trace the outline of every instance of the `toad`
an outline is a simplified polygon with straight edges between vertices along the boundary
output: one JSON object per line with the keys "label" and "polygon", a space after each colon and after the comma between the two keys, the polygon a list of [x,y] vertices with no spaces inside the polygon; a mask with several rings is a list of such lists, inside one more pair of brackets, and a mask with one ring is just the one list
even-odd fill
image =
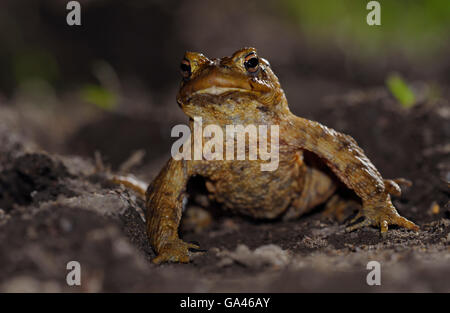
{"label": "toad", "polygon": [[[260,219],[295,219],[331,199],[339,184],[343,184],[358,196],[361,204],[358,212],[346,228],[348,232],[367,226],[378,226],[382,234],[386,233],[390,224],[416,231],[419,226],[399,215],[391,200],[391,195],[399,196],[401,192],[399,185],[406,181],[402,179],[392,180],[383,178],[352,137],[338,132],[319,123],[296,116],[289,109],[285,94],[268,61],[258,55],[255,48],[244,48],[235,52],[232,56],[219,59],[211,59],[200,53],[186,52],[181,63],[182,82],[177,97],[178,104],[190,120],[189,125],[192,133],[195,118],[202,117],[203,127],[213,124],[224,128],[228,125],[279,125],[279,165],[274,171],[262,171],[260,165],[263,160],[191,160],[170,158],[159,174],[149,186],[146,192],[146,216],[148,237],[157,255],[152,262],[189,262],[191,249],[199,249],[198,245],[185,242],[179,238],[178,230],[187,196],[187,185],[190,178],[196,176],[204,178],[209,196],[226,208],[238,213]],[[327,167],[316,166],[304,157],[309,153]]]}

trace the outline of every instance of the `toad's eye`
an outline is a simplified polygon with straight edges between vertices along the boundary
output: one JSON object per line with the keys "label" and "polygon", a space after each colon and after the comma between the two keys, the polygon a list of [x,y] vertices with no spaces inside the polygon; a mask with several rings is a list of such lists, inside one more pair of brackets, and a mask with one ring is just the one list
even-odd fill
{"label": "toad's eye", "polygon": [[189,78],[191,74],[191,68],[189,60],[183,59],[180,65],[180,70],[183,77],[184,78]]}
{"label": "toad's eye", "polygon": [[244,65],[246,69],[249,73],[255,73],[258,71],[259,67],[259,60],[255,53],[251,53],[245,57]]}

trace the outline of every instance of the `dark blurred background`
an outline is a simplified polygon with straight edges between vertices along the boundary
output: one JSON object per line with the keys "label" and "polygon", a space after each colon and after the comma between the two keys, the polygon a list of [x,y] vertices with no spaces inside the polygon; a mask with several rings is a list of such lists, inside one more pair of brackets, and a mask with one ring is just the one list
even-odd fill
{"label": "dark blurred background", "polygon": [[66,21],[66,0],[1,0],[0,7],[0,103],[6,113],[8,109],[18,111],[22,121],[16,126],[33,138],[44,148],[53,152],[77,154],[91,156],[98,150],[107,163],[117,168],[134,150],[145,149],[147,161],[161,157],[169,153],[171,125],[187,121],[174,101],[180,79],[179,64],[185,50],[197,51],[211,57],[223,57],[244,46],[253,46],[268,60],[279,77],[293,111],[308,118],[314,118],[327,98],[366,88],[386,88],[399,103],[407,108],[424,97],[419,86],[427,85],[425,97],[443,95],[448,89],[450,78],[450,3],[444,0],[400,1],[381,1],[381,26],[369,26],[366,22],[366,0],[244,1],[208,1],[80,0],[82,26],[67,26]]}

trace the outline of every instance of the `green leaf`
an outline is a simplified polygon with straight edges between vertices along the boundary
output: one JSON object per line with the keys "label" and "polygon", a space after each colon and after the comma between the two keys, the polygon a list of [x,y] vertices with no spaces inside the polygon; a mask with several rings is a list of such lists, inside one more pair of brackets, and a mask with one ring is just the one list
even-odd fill
{"label": "green leaf", "polygon": [[386,84],[392,94],[403,107],[408,108],[412,107],[416,101],[414,93],[400,75],[396,74],[392,74],[387,77]]}
{"label": "green leaf", "polygon": [[112,92],[100,86],[96,85],[87,85],[83,87],[80,93],[83,100],[87,102],[91,103],[104,110],[110,111],[115,109],[117,105],[118,100],[116,95]]}

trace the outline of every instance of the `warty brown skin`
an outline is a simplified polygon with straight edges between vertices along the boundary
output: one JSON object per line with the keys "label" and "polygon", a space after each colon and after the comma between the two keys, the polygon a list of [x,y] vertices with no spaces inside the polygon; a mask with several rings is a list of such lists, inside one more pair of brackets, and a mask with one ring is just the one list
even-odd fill
{"label": "warty brown skin", "polygon": [[362,207],[354,221],[361,217],[366,219],[346,229],[350,231],[368,225],[379,226],[383,234],[391,223],[413,230],[419,229],[416,225],[398,214],[391,201],[390,194],[399,195],[401,190],[395,181],[383,178],[352,137],[340,133],[318,123],[295,116],[290,112],[285,95],[278,80],[267,61],[257,56],[255,48],[244,48],[227,57],[211,60],[199,53],[187,52],[184,57],[182,71],[184,78],[176,100],[189,119],[192,134],[194,117],[202,117],[203,125],[214,124],[221,126],[225,134],[225,124],[279,125],[279,167],[274,171],[260,171],[261,160],[176,160],[171,158],[148,188],[146,195],[146,215],[148,236],[157,255],[153,262],[189,262],[189,248],[200,248],[195,244],[186,243],[179,238],[178,229],[186,196],[186,188],[189,178],[198,175],[204,177],[211,197],[232,211],[258,218],[275,218],[281,216],[289,219],[296,218],[329,199],[336,189],[336,182],[324,171],[306,164],[303,159],[303,151],[309,151],[326,163],[336,177],[361,198]]}

